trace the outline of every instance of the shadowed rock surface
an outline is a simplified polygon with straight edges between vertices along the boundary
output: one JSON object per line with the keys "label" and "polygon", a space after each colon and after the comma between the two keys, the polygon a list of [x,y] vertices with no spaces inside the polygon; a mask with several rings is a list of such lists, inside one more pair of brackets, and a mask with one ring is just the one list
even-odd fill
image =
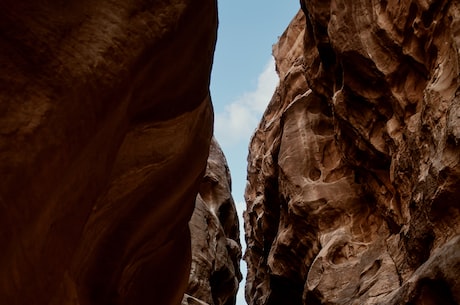
{"label": "shadowed rock surface", "polygon": [[460,5],[455,1],[301,1],[302,10],[293,20],[273,50],[280,79],[280,83],[250,144],[246,197],[245,228],[248,246],[245,256],[248,266],[246,297],[250,305],[347,304],[458,304],[460,300],[460,146],[460,64]]}
{"label": "shadowed rock surface", "polygon": [[192,264],[188,289],[183,301],[183,305],[205,304],[216,305],[234,305],[236,301],[236,295],[239,283],[242,278],[240,270],[241,248],[239,237],[239,225],[237,211],[231,193],[231,179],[226,160],[217,142],[213,139],[210,150],[206,172],[200,187],[196,202],[196,206],[189,225],[192,238]]}
{"label": "shadowed rock surface", "polygon": [[209,95],[209,77],[216,36],[217,21],[215,1],[194,2],[185,0],[163,1],[6,1],[0,3],[0,226],[0,303],[11,305],[36,304],[180,304],[188,282],[191,259],[188,223],[205,169],[212,132],[212,110]]}

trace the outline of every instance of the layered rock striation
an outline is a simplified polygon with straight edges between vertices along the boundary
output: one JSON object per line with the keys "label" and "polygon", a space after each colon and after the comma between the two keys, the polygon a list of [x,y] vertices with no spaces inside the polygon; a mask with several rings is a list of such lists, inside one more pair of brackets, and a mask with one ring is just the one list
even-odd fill
{"label": "layered rock striation", "polygon": [[196,200],[196,206],[189,224],[192,238],[192,263],[188,288],[182,304],[187,305],[203,304],[218,305],[234,305],[236,301],[236,295],[242,276],[240,271],[241,247],[239,236],[239,225],[237,211],[231,193],[231,178],[225,157],[217,142],[212,140],[206,173],[200,186],[199,193]]}
{"label": "layered rock striation", "polygon": [[188,225],[205,170],[212,132],[212,110],[209,95],[209,78],[216,36],[217,22],[216,1],[170,1],[15,1],[5,0],[0,5],[0,208],[0,298],[2,304],[16,305],[31,304],[180,304],[188,283],[191,260],[190,235]]}
{"label": "layered rock striation", "polygon": [[280,78],[280,83],[251,141],[248,162],[247,210],[244,215],[247,244],[245,259],[248,264],[246,298],[249,304],[454,304],[460,303],[460,163],[460,63],[460,5],[454,1],[304,1],[300,2],[302,8],[273,49]]}

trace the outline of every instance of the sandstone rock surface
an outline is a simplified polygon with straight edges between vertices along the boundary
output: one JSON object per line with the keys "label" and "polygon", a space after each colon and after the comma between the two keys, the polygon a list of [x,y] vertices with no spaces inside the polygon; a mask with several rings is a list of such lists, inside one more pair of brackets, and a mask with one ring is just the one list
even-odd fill
{"label": "sandstone rock surface", "polygon": [[245,220],[247,247],[245,258],[248,264],[246,295],[249,304],[458,304],[460,300],[460,140],[460,88],[460,7],[457,1],[313,1],[302,0],[302,10],[293,20],[274,49],[280,83],[250,144]]}
{"label": "sandstone rock surface", "polygon": [[200,187],[196,202],[196,206],[189,225],[192,238],[192,264],[188,289],[183,301],[183,305],[205,304],[216,305],[234,305],[239,284],[242,278],[240,270],[241,248],[239,237],[239,225],[237,211],[231,193],[231,179],[226,160],[217,142],[212,140],[206,172]]}
{"label": "sandstone rock surface", "polygon": [[0,299],[2,304],[16,305],[31,304],[180,304],[188,282],[191,259],[188,223],[205,169],[212,132],[212,112],[209,94],[209,78],[216,36],[217,18],[215,1],[194,2],[185,0],[163,1],[6,1],[0,3],[0,228]]}

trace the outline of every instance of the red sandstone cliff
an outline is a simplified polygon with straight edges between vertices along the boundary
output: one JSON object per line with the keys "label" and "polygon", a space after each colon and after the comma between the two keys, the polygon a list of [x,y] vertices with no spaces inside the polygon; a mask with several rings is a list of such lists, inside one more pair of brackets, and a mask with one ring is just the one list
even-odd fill
{"label": "red sandstone cliff", "polygon": [[206,172],[200,187],[196,202],[196,206],[190,222],[190,227],[192,239],[192,261],[189,285],[182,304],[187,305],[203,304],[216,305],[234,305],[239,283],[242,277],[240,272],[241,248],[239,237],[239,225],[237,211],[231,193],[231,178],[225,157],[217,142],[212,140]]}
{"label": "red sandstone cliff", "polygon": [[457,1],[306,1],[301,1],[302,10],[294,19],[273,50],[280,78],[280,83],[250,144],[246,198],[245,227],[248,246],[245,258],[248,264],[246,295],[249,304],[458,304],[460,300],[460,117],[460,7]]}
{"label": "red sandstone cliff", "polygon": [[188,225],[206,165],[212,131],[212,112],[209,95],[209,78],[216,35],[217,21],[215,1],[122,1],[114,0],[92,1],[6,1],[0,3],[0,244],[0,303],[11,305],[38,304],[179,304],[187,287],[191,262],[190,237]]}

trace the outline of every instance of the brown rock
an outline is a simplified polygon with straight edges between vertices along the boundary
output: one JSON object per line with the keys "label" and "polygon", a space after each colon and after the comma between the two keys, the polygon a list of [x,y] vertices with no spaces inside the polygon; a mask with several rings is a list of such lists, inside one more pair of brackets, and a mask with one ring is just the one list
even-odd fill
{"label": "brown rock", "polygon": [[[246,297],[250,304],[452,304],[460,302],[460,283],[457,279],[460,271],[460,220],[459,202],[460,162],[459,134],[460,72],[460,8],[457,2],[439,1],[428,4],[422,1],[407,1],[370,3],[365,1],[301,1],[304,16],[296,16],[274,49],[280,80],[280,84],[251,142],[248,167],[247,208],[245,219],[248,248],[244,258],[249,264]],[[301,36],[305,44],[298,44]]]}
{"label": "brown rock", "polygon": [[[271,300],[271,283],[280,279],[271,274],[269,263],[270,250],[277,236],[281,221],[281,210],[279,175],[281,175],[280,168],[277,163],[280,150],[282,131],[281,125],[283,114],[296,96],[300,96],[308,90],[306,84],[303,67],[303,48],[302,37],[304,29],[304,15],[299,12],[286,31],[281,37],[279,42],[273,49],[277,65],[277,70],[280,76],[280,83],[266,111],[262,120],[251,141],[248,160],[248,182],[245,195],[247,203],[247,209],[244,214],[247,248],[245,259],[248,265],[248,271],[246,279],[246,299],[249,304],[268,304]],[[277,268],[287,273],[296,273],[300,270],[298,265],[292,261],[302,257],[295,254],[296,250],[293,247],[292,251],[287,252],[284,261],[272,260],[272,264],[278,264]],[[294,295],[292,290],[296,290],[295,282],[278,283],[286,290],[286,294]],[[301,165],[297,166],[293,161],[292,166],[301,169]],[[286,239],[293,239],[286,235]]]}
{"label": "brown rock", "polygon": [[187,285],[191,257],[188,224],[206,163],[212,127],[212,113],[208,92],[209,80],[217,23],[215,1],[192,2],[183,0],[171,1],[50,1],[6,1],[0,3],[0,92],[0,214],[0,298],[4,304],[179,304]]}
{"label": "brown rock", "polygon": [[200,191],[196,201],[196,206],[189,225],[192,238],[192,264],[188,290],[182,304],[187,305],[200,304],[223,305],[234,305],[239,283],[242,278],[239,267],[239,263],[241,259],[241,245],[239,239],[239,230],[238,217],[233,199],[231,195],[231,182],[230,173],[224,156],[217,142],[212,140],[206,173],[200,187]]}

